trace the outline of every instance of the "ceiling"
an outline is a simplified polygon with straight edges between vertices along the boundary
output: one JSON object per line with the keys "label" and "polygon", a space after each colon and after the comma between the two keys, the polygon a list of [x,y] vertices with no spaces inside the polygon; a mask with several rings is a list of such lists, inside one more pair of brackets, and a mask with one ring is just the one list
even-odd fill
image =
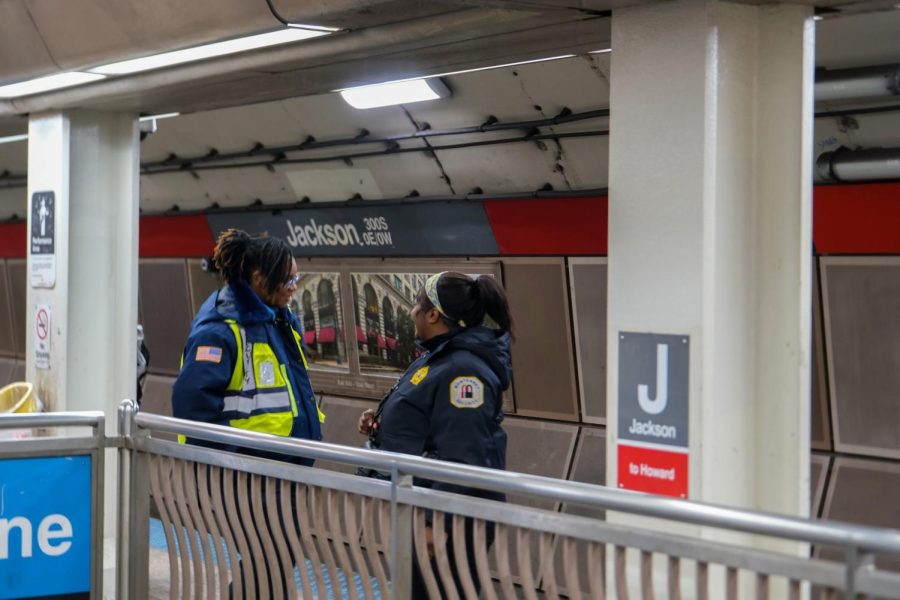
{"label": "ceiling", "polygon": [[[142,142],[142,163],[161,162],[173,155],[194,159],[191,167],[141,176],[141,208],[147,212],[276,203],[431,196],[589,190],[606,187],[608,119],[599,116],[555,125],[546,121],[563,112],[581,113],[609,107],[609,54],[588,54],[609,47],[609,17],[600,12],[638,2],[583,1],[345,0],[273,0],[277,10],[285,19],[346,28],[344,32],[283,48],[138,76],[126,77],[0,105],[0,136],[27,129],[22,112],[77,106],[158,113],[175,110],[188,114],[158,122],[159,130]],[[0,80],[92,65],[200,42],[280,27],[263,0],[117,2],[98,0],[0,0]],[[845,10],[817,22],[816,66],[831,69],[900,62],[900,12],[890,3],[825,3]],[[560,55],[575,54],[573,58],[444,77],[454,95],[443,101],[361,111],[352,109],[330,90],[354,85]],[[820,151],[836,145],[900,145],[898,112],[859,117],[853,126],[844,119],[817,119],[816,144]],[[200,158],[211,151],[245,153],[259,143],[268,148],[299,144],[311,136],[319,142],[345,140],[337,146],[289,152],[268,166],[208,170]],[[26,143],[0,144],[0,219],[25,213],[24,187],[4,189],[2,172],[25,174]],[[384,136],[412,136],[427,123],[433,131],[482,125],[492,117],[502,124],[545,119],[536,130],[523,126],[495,131],[383,141]],[[273,156],[254,155],[241,161],[272,162]],[[550,133],[565,136],[558,141],[539,138]],[[368,138],[350,143],[364,129]]]}

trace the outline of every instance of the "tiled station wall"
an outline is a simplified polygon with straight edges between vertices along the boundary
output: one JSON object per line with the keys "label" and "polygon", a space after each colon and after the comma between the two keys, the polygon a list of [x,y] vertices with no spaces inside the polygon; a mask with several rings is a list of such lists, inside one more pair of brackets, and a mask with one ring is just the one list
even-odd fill
{"label": "tiled station wall", "polygon": [[[873,502],[869,499],[900,497],[900,270],[900,256],[822,256],[815,257],[812,425],[812,514],[831,519],[900,528],[900,502]],[[514,352],[514,407],[504,424],[509,434],[509,469],[594,483],[605,480],[605,355],[606,259],[602,258],[500,258],[518,332]],[[170,413],[169,394],[192,317],[202,301],[218,286],[217,277],[201,270],[199,259],[141,259],[139,309],[151,355],[150,374],[146,382],[144,410]],[[0,385],[25,378],[25,260],[0,258]],[[374,405],[374,400],[355,398],[348,396],[324,395],[321,402],[329,418],[325,426],[325,440],[356,446],[361,442],[354,428],[360,410]]]}

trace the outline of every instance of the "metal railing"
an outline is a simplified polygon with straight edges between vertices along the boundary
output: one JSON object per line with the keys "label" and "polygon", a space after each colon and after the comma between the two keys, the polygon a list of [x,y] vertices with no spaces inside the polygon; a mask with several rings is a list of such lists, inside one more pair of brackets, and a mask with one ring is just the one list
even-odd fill
{"label": "metal railing", "polygon": [[[120,597],[146,597],[148,588],[146,524],[151,494],[166,526],[172,597],[240,597],[239,588],[258,597],[327,597],[323,587],[343,580],[347,597],[410,597],[414,570],[431,597],[535,597],[538,591],[551,597],[661,597],[736,598],[751,592],[757,597],[799,597],[807,586],[816,594],[900,598],[900,574],[877,569],[875,557],[900,555],[900,532],[824,521],[814,521],[632,493],[604,487],[316,442],[302,441],[141,413],[128,404],[121,409],[123,463],[127,470],[129,529],[121,529],[122,549],[132,561],[120,581]],[[817,554],[830,552],[837,560],[810,557],[791,554],[702,539],[570,514],[574,506],[591,511],[612,511],[672,522],[814,545]],[[290,457],[302,457],[379,470],[390,475],[386,481],[161,440],[156,434],[183,434],[195,439]],[[414,478],[503,493],[549,505],[549,509],[444,493],[413,484]]]}
{"label": "metal railing", "polygon": [[[19,414],[0,416],[0,432],[15,430],[26,433],[27,437],[16,439],[0,438],[0,520],[4,520],[0,533],[3,553],[0,557],[0,597],[17,597],[71,593],[73,598],[89,592],[90,599],[99,600],[102,594],[104,491],[104,449],[110,445],[105,435],[105,416],[103,412],[72,412],[68,413]],[[46,553],[48,548],[52,549],[56,566],[67,570],[68,581],[54,580],[54,573],[40,574],[29,568],[29,563],[38,559],[38,551]],[[56,519],[54,527],[34,524],[28,528],[37,533],[36,545],[27,539],[22,518],[30,522],[47,516],[49,510]],[[43,480],[51,463],[55,464],[53,481]],[[72,432],[72,428],[90,428],[90,433]],[[16,478],[6,476],[23,469],[24,476]],[[69,510],[73,508],[80,518],[73,517]],[[20,570],[18,577],[5,575]],[[36,464],[31,459],[48,459]],[[56,543],[48,543],[46,538],[55,539]],[[17,552],[22,560],[15,562]],[[58,525],[63,518],[66,525]]]}

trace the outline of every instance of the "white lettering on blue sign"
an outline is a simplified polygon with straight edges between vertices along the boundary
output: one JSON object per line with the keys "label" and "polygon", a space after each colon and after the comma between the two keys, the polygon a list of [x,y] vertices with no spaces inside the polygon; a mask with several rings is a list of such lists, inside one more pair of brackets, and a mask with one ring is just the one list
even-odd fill
{"label": "white lettering on blue sign", "polygon": [[[51,514],[43,518],[38,526],[37,537],[38,547],[43,554],[50,556],[59,556],[64,554],[71,548],[72,524],[63,514]],[[8,559],[10,552],[10,539],[13,529],[19,529],[19,557],[28,558],[33,555],[32,536],[32,522],[26,517],[17,516],[10,519],[6,518],[0,518],[0,560]],[[55,544],[52,541],[61,538],[67,538]]]}
{"label": "white lettering on blue sign", "polygon": [[92,547],[97,540],[92,540],[92,513],[91,456],[78,456],[0,459],[0,573],[15,573],[15,577],[0,577],[0,598],[25,598],[72,595],[79,596],[90,592]]}
{"label": "white lettering on blue sign", "polygon": [[385,217],[364,218],[366,231],[361,234],[356,226],[352,223],[320,224],[311,218],[306,223],[296,224],[290,219],[286,219],[288,234],[285,239],[293,247],[393,246],[393,239],[387,221]]}

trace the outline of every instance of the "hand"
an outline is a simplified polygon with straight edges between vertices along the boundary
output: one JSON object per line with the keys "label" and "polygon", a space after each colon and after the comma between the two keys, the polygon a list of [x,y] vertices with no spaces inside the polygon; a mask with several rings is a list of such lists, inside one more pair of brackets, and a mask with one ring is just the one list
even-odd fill
{"label": "hand", "polygon": [[361,415],[358,422],[358,434],[367,435],[372,432],[377,431],[378,425],[375,421],[375,411],[372,409],[366,409]]}

